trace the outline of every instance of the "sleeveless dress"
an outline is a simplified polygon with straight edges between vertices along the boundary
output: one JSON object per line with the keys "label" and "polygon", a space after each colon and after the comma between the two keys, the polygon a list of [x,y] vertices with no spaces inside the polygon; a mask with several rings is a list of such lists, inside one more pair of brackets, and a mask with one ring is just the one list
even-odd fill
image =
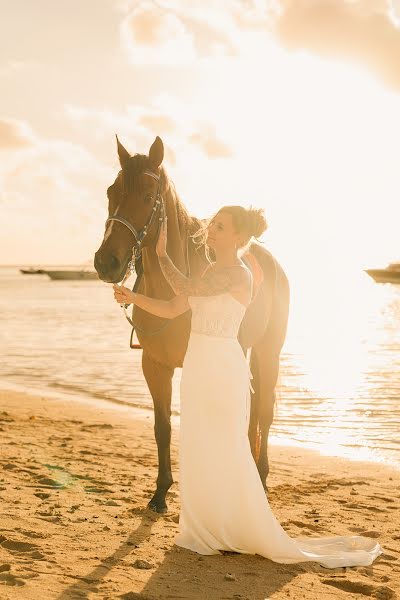
{"label": "sleeveless dress", "polygon": [[328,568],[369,565],[384,551],[376,540],[358,535],[323,537],[290,537],[281,526],[271,510],[251,451],[248,433],[251,380],[252,376],[248,362],[237,339],[239,327],[246,308],[228,292],[212,296],[189,296],[188,301],[192,311],[191,331],[182,369],[180,389],[179,476],[180,503],[179,531],[175,538],[176,545],[204,555],[220,554],[220,549],[260,555],[279,563],[291,563],[315,561]]}

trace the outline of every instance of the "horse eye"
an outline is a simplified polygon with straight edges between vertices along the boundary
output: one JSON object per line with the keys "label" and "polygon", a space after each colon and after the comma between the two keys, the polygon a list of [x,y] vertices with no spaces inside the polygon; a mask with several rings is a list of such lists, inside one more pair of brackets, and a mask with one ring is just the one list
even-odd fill
{"label": "horse eye", "polygon": [[153,195],[151,194],[147,194],[144,199],[145,203],[149,203],[152,199],[153,201]]}

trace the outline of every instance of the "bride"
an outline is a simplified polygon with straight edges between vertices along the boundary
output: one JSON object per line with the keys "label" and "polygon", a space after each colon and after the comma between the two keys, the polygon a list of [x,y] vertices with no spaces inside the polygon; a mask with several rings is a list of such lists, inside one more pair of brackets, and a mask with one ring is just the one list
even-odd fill
{"label": "bride", "polygon": [[208,265],[201,278],[188,278],[176,268],[166,252],[167,228],[166,218],[161,229],[156,248],[161,269],[176,295],[169,301],[152,298],[132,292],[128,288],[114,284],[114,296],[118,303],[132,303],[157,316],[172,318],[192,309],[191,331],[182,369],[180,390],[179,475],[180,504],[179,531],[175,539],[175,544],[204,555],[219,554],[221,550],[260,555],[280,563],[315,561],[328,568],[369,565],[384,551],[376,540],[364,536],[289,537],[272,512],[252,455],[248,435],[251,379],[251,370],[237,338],[240,323],[252,298],[252,275],[240,256],[253,237],[258,237],[268,227],[262,209],[235,206],[223,206],[202,229],[207,245],[215,251],[216,260]]}

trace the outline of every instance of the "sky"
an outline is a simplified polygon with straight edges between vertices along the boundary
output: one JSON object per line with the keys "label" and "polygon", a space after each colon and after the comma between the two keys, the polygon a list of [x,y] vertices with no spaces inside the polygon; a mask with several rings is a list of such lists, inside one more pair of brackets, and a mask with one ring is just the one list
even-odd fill
{"label": "sky", "polygon": [[85,0],[0,0],[0,156],[1,264],[81,264],[91,261],[102,240],[107,212],[106,190],[119,171],[115,134],[131,153],[146,153],[158,134],[166,147],[164,165],[188,211],[202,219],[224,204],[263,206],[270,227],[260,239],[292,276],[310,278],[318,274],[360,273],[364,269],[399,260],[400,185],[399,170],[400,142],[400,2],[386,0]]}

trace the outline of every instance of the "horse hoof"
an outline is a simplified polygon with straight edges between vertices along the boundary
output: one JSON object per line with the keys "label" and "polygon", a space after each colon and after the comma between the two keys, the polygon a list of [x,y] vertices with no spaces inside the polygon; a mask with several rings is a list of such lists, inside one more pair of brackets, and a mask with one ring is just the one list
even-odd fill
{"label": "horse hoof", "polygon": [[158,504],[154,501],[150,501],[147,506],[150,509],[155,512],[159,514],[165,514],[168,510],[167,506]]}

